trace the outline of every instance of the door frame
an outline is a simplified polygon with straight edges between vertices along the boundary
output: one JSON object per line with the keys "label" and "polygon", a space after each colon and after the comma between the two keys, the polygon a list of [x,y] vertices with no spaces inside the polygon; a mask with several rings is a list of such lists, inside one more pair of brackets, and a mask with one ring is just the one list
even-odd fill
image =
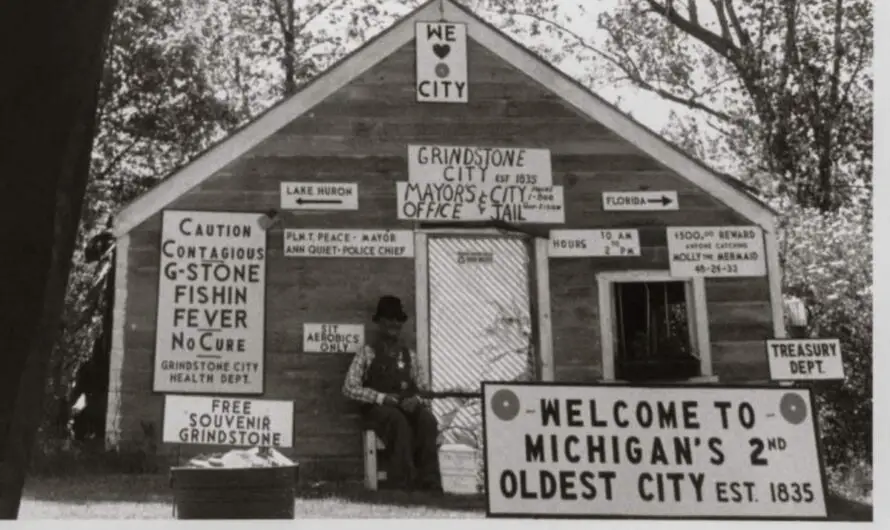
{"label": "door frame", "polygon": [[430,237],[492,237],[521,239],[525,241],[529,251],[529,291],[533,341],[537,352],[538,374],[538,381],[549,382],[554,381],[549,266],[549,239],[506,233],[497,229],[489,228],[417,228],[415,232],[415,259],[416,343],[418,362],[423,366],[428,379],[427,383],[431,385],[430,346],[429,268],[429,249],[428,242]]}

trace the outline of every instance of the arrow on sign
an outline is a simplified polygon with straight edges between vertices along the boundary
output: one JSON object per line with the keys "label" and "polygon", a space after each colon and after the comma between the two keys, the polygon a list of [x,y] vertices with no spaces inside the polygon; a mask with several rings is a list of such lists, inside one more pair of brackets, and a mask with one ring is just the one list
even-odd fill
{"label": "arrow on sign", "polygon": [[664,206],[666,206],[672,203],[672,201],[669,197],[662,195],[660,198],[650,199],[647,200],[648,203],[660,203]]}
{"label": "arrow on sign", "polygon": [[296,199],[296,203],[301,205],[304,204],[342,204],[343,201],[340,199],[304,199],[300,197]]}

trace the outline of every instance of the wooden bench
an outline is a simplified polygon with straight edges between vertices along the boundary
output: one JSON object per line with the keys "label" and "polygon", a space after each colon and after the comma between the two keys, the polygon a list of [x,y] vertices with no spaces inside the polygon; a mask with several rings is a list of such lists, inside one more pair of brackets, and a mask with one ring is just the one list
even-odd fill
{"label": "wooden bench", "polygon": [[[387,480],[387,471],[384,464],[387,459],[385,443],[366,425],[362,425],[362,432],[363,463],[364,471],[364,479],[365,487],[370,490],[378,490],[381,484]],[[456,397],[471,398],[479,398],[480,394],[461,392],[438,392],[436,393],[424,393],[422,396],[430,399]]]}
{"label": "wooden bench", "polygon": [[375,491],[379,488],[380,483],[386,480],[387,476],[386,470],[381,468],[380,464],[384,452],[386,448],[384,443],[376,434],[373,430],[366,429],[362,431],[363,447],[364,475],[364,479],[365,487],[370,490]]}

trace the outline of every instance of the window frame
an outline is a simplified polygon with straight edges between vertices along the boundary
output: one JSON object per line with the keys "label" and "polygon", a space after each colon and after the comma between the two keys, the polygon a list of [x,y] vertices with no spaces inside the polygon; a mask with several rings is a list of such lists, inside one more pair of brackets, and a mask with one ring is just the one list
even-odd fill
{"label": "window frame", "polygon": [[700,366],[700,375],[680,382],[716,382],[717,378],[713,372],[705,284],[704,277],[684,277],[672,276],[668,270],[632,270],[628,271],[610,271],[596,273],[601,344],[602,382],[626,382],[615,379],[615,363],[616,359],[615,344],[615,298],[613,294],[613,285],[617,283],[657,282],[684,281],[691,343],[698,355]]}

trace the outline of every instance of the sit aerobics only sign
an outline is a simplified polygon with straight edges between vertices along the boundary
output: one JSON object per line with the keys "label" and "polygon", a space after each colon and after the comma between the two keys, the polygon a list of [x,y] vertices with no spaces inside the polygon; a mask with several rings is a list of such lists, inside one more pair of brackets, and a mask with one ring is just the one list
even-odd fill
{"label": "sit aerobics only sign", "polygon": [[483,383],[487,506],[489,517],[598,517],[802,519],[826,517],[824,482],[815,429],[813,399],[808,389],[740,387],[648,386]]}

